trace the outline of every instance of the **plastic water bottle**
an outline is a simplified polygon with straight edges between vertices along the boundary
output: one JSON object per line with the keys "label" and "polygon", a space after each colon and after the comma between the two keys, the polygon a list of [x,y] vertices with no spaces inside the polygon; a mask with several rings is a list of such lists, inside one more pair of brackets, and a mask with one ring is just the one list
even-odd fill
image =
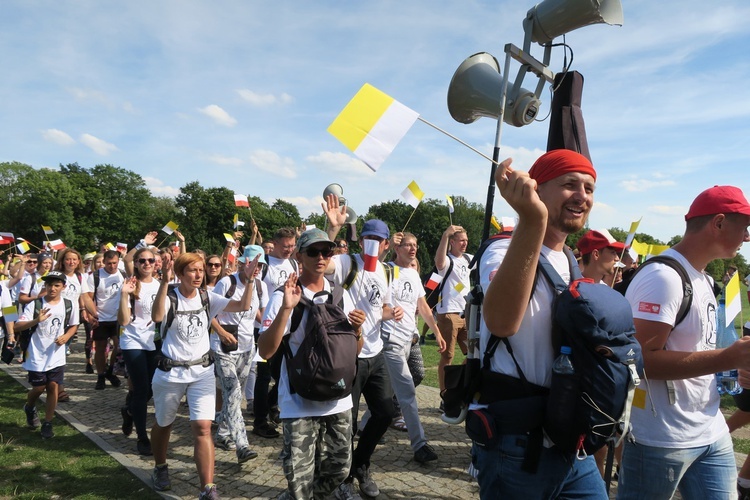
{"label": "plastic water bottle", "polygon": [[552,369],[553,373],[560,375],[570,375],[575,374],[574,368],[570,359],[571,351],[572,353],[570,346],[562,346],[560,355],[556,358],[553,364]]}
{"label": "plastic water bottle", "polygon": [[[717,330],[716,349],[726,348],[733,344],[738,338],[736,331],[733,325],[726,326],[724,300],[720,299],[717,311]],[[738,373],[737,368],[716,373],[717,390],[720,394],[737,395],[743,390],[738,381]]]}

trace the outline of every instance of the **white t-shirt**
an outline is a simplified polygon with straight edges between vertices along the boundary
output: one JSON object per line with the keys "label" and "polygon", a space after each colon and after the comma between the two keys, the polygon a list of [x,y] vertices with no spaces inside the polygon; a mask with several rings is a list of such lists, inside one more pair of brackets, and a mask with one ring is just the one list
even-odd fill
{"label": "white t-shirt", "polygon": [[[66,364],[66,350],[65,345],[56,345],[55,340],[66,333],[65,322],[65,306],[62,298],[54,305],[48,303],[46,298],[42,298],[42,308],[50,308],[50,314],[48,318],[37,325],[36,329],[30,338],[30,343],[26,353],[26,359],[22,366],[26,371],[45,372]],[[35,318],[35,309],[34,300],[25,306],[20,321],[29,321]],[[72,306],[68,327],[79,324],[79,309],[75,303]]]}
{"label": "white t-shirt", "polygon": [[[362,257],[358,254],[353,256],[356,260],[358,270],[356,278],[349,289],[343,293],[343,309],[346,314],[355,309],[363,310],[366,314],[366,318],[362,328],[364,344],[358,358],[367,358],[374,357],[382,350],[383,344],[380,332],[382,320],[383,306],[391,304],[390,290],[386,282],[384,266],[378,260],[376,270],[372,272],[364,271],[364,265]],[[332,261],[335,265],[333,276],[334,285],[342,286],[351,270],[351,255],[343,254],[333,256]]]}
{"label": "white t-shirt", "polygon": [[98,290],[94,290],[94,274],[89,275],[86,281],[86,285],[83,291],[86,293],[93,293],[97,309],[98,318],[99,322],[107,322],[117,321],[117,313],[119,306],[119,291],[125,279],[118,270],[113,274],[109,274],[103,267],[98,270],[100,280],[98,286]]}
{"label": "white t-shirt", "polygon": [[[13,304],[10,293],[4,284],[0,284],[0,316],[3,316],[2,309],[7,307],[11,307]],[[0,322],[0,344],[2,344],[1,340],[6,337],[6,329],[4,325],[4,322]]]}
{"label": "white t-shirt", "polygon": [[33,298],[37,297],[41,291],[45,287],[42,279],[41,274],[35,273],[26,273],[22,279],[20,285],[19,296],[25,294],[29,295]]}
{"label": "white t-shirt", "polygon": [[[254,328],[255,318],[259,305],[259,301],[257,291],[254,287],[250,310],[240,312],[230,313],[222,311],[217,317],[218,322],[222,325],[238,325],[238,349],[233,353],[244,353],[252,350],[254,346]],[[217,284],[214,289],[214,293],[225,296],[231,286],[231,281],[229,276],[224,276]],[[240,301],[246,287],[240,279],[238,272],[232,275],[235,279],[236,287],[231,299]],[[210,345],[212,350],[216,352],[221,352],[221,342],[218,334],[212,333],[210,337]]]}
{"label": "white t-shirt", "polygon": [[66,275],[66,286],[62,293],[63,297],[69,299],[73,303],[74,307],[80,308],[79,305],[79,299],[82,292],[83,284],[86,278],[85,276],[74,273],[71,277]]}
{"label": "white t-shirt", "polygon": [[[210,308],[207,315],[203,308],[200,297],[200,293],[196,290],[195,297],[188,299],[183,297],[178,288],[175,288],[177,299],[177,307],[173,322],[163,338],[162,353],[173,361],[184,362],[197,360],[210,350],[209,333],[211,320],[219,314],[231,300],[220,295],[207,291]],[[167,372],[157,370],[157,376],[164,377],[165,381],[188,383],[197,381],[208,372],[213,373],[213,366],[205,367],[199,365],[187,367],[176,367]],[[165,314],[164,321],[166,321],[170,305],[169,297],[165,297]],[[190,312],[190,314],[179,314],[179,312]]]}
{"label": "white t-shirt", "polygon": [[267,285],[271,293],[281,286],[285,284],[291,273],[299,273],[298,271],[299,267],[297,263],[292,264],[292,259],[282,259],[274,257],[270,255],[266,255],[265,257],[268,263],[266,275],[262,279]]}
{"label": "white t-shirt", "polygon": [[[278,399],[281,418],[294,418],[317,417],[331,415],[351,410],[353,406],[352,396],[348,396],[332,401],[314,401],[303,398],[296,394],[290,394],[285,358],[282,362],[278,387]],[[285,335],[291,335],[289,339],[289,346],[293,356],[303,341],[309,312],[304,310],[298,327],[295,332],[290,333],[291,323],[291,313],[285,329]],[[283,303],[284,292],[280,290],[272,294],[263,316],[261,331],[270,326],[277,315]],[[315,293],[303,287],[303,292],[306,297],[313,300]],[[330,291],[327,280],[324,286],[326,291]]]}
{"label": "white t-shirt", "polygon": [[407,342],[411,343],[414,334],[418,332],[416,321],[418,299],[426,295],[419,275],[415,269],[399,267],[392,263],[394,267],[394,279],[390,285],[390,290],[393,307],[400,306],[404,312],[403,320],[397,321],[393,320],[383,321],[382,330],[384,339],[388,338],[389,342],[393,342],[402,345]]}
{"label": "white t-shirt", "polygon": [[[720,397],[717,391],[714,373],[702,376],[673,381],[675,392],[675,404],[669,404],[666,381],[660,380],[650,380],[640,384],[639,389],[650,392],[645,399],[645,408],[633,407],[631,418],[633,433],[637,441],[646,445],[675,448],[704,446],[714,442],[728,432],[725,420],[719,409]],[[679,252],[670,249],[661,254],[677,259],[685,269],[692,283],[693,293],[691,308],[683,321],[672,330],[664,348],[672,351],[695,352],[714,350],[717,328],[716,311],[717,307],[711,280],[692,266]],[[674,325],[683,296],[683,289],[679,275],[665,264],[653,263],[638,273],[628,286],[626,297],[631,304],[634,318]]]}
{"label": "white t-shirt", "polygon": [[[124,350],[141,350],[152,351],[156,349],[154,341],[155,330],[155,326],[152,320],[152,309],[160,284],[159,280],[154,279],[150,282],[140,282],[139,298],[132,301],[131,319],[129,324],[122,328],[120,336],[120,347]],[[121,299],[122,290],[118,294],[118,304]]]}
{"label": "white t-shirt", "polygon": [[[527,307],[518,332],[508,339],[513,349],[515,357],[527,379],[532,383],[550,388],[551,380],[551,367],[556,354],[553,350],[551,338],[552,322],[552,303],[555,296],[554,288],[541,273],[537,280],[533,295]],[[502,239],[496,241],[489,246],[482,257],[480,265],[480,280],[482,289],[486,290],[505,256],[511,239]],[[520,378],[513,360],[504,345],[500,344],[491,360],[491,371],[509,375],[516,378]],[[543,245],[541,251],[566,283],[570,282],[570,262],[563,251],[554,251]],[[480,329],[480,356],[483,356],[491,334],[483,320]],[[483,307],[492,307],[486,302]],[[508,283],[509,288],[515,286]]]}
{"label": "white t-shirt", "polygon": [[456,257],[449,253],[447,257],[451,259],[453,263],[452,270],[449,276],[445,276],[451,264],[447,263],[445,268],[438,271],[443,278],[444,283],[441,294],[442,298],[438,303],[435,309],[439,314],[452,313],[463,313],[465,309],[465,296],[470,292],[470,271],[469,264],[473,256],[465,252],[461,257]]}

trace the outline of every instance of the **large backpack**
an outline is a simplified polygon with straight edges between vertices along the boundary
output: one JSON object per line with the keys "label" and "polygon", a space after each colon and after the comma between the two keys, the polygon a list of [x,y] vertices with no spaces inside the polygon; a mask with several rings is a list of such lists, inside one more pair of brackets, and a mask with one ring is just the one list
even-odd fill
{"label": "large backpack", "polygon": [[[38,328],[38,324],[18,333],[18,340],[24,362],[26,359],[26,353],[30,343],[31,337]],[[69,299],[63,298],[65,310],[64,324],[63,328],[65,331],[69,327],[71,312],[72,314],[72,303]],[[39,313],[43,309],[42,299],[34,299],[34,312],[32,318],[33,319],[38,317]]]}
{"label": "large backpack", "polygon": [[[569,346],[572,352],[570,356],[575,372],[574,385],[560,388],[559,375],[552,373],[552,384],[545,422],[545,431],[552,441],[563,450],[581,455],[593,453],[617,437],[618,433],[627,434],[635,386],[640,382],[638,372],[642,373],[643,365],[640,345],[636,339],[630,303],[621,294],[607,286],[585,278],[573,280],[568,286],[547,260],[540,255],[539,269],[558,292],[552,306],[553,344],[556,353],[560,353],[560,346]],[[578,394],[577,404],[570,408],[573,415],[560,415],[560,409],[553,406],[556,399],[555,390],[572,390]],[[574,425],[562,425],[563,421],[574,422]]]}
{"label": "large backpack", "polygon": [[318,292],[329,296],[324,303],[318,303],[302,295],[299,303],[292,312],[290,331],[295,332],[299,327],[304,311],[308,311],[303,341],[293,356],[289,344],[289,335],[285,336],[280,346],[286,363],[290,393],[312,401],[328,401],[340,399],[350,395],[357,370],[357,337],[354,329],[343,310],[332,302],[332,295],[328,292]]}

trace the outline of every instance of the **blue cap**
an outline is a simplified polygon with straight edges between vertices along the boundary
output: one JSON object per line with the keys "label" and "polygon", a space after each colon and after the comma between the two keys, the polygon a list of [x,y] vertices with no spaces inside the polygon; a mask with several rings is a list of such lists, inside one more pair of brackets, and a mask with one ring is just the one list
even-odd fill
{"label": "blue cap", "polygon": [[389,238],[390,234],[388,226],[381,220],[377,219],[370,219],[365,222],[361,234],[362,237],[369,236],[376,236],[387,240]]}
{"label": "blue cap", "polygon": [[248,261],[252,261],[257,255],[261,255],[257,263],[263,264],[267,264],[265,257],[265,253],[262,247],[257,245],[247,245],[244,249],[243,255],[237,259],[241,262],[244,263]]}

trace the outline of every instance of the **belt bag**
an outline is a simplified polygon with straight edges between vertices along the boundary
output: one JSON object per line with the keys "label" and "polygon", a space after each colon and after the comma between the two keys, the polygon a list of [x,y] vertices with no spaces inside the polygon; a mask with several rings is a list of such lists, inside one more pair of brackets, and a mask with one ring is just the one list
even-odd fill
{"label": "belt bag", "polygon": [[176,367],[187,367],[199,365],[206,367],[211,366],[214,361],[213,357],[210,351],[209,351],[200,358],[195,360],[182,362],[173,360],[160,353],[157,357],[157,368],[163,371],[167,372]]}
{"label": "belt bag", "polygon": [[[224,330],[232,335],[237,342],[238,340],[238,325],[220,325]],[[220,340],[220,345],[222,352],[227,353],[233,352],[238,350],[238,342],[231,346],[226,344]]]}

